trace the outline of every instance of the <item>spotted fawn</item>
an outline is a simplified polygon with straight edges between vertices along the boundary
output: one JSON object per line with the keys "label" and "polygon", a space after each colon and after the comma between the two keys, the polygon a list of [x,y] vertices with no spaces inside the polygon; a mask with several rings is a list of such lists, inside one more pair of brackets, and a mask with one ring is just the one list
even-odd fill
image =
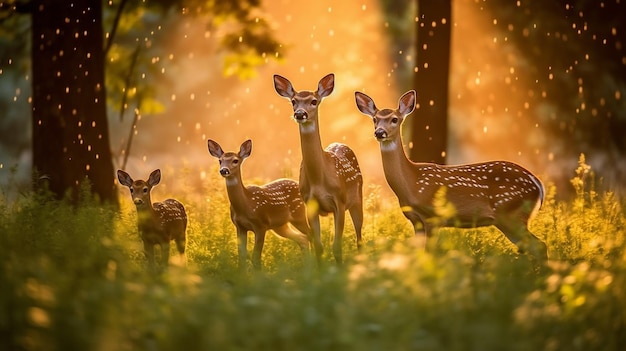
{"label": "spotted fawn", "polygon": [[231,219],[236,228],[238,244],[239,267],[242,271],[246,267],[247,251],[247,232],[252,231],[255,237],[252,258],[253,265],[257,270],[262,268],[261,258],[266,233],[269,229],[281,236],[292,240],[300,246],[305,255],[309,253],[310,239],[310,229],[307,222],[305,206],[301,197],[297,182],[289,179],[278,179],[261,186],[252,185],[244,186],[241,174],[241,166],[244,160],[250,156],[252,149],[252,141],[248,140],[241,144],[239,152],[224,152],[218,143],[209,139],[208,144],[209,153],[219,160],[219,172],[225,179],[227,192],[230,203]]}
{"label": "spotted fawn", "polygon": [[152,271],[156,271],[154,246],[159,245],[161,250],[161,269],[165,269],[169,263],[170,241],[175,240],[182,264],[186,262],[185,250],[186,239],[187,216],[183,204],[174,199],[168,199],[161,202],[152,203],[150,194],[153,187],[160,183],[161,173],[158,168],[151,173],[148,180],[133,180],[127,172],[121,170],[117,171],[118,181],[123,185],[129,188],[132,199],[136,207],[137,213],[138,228],[144,247],[149,266]]}

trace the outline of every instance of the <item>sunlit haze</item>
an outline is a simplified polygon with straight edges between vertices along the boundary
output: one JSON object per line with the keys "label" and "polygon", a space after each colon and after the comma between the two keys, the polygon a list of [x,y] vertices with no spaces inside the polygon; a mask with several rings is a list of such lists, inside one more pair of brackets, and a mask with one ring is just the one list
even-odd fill
{"label": "sunlit haze", "polygon": [[[177,29],[177,36],[168,44],[177,65],[167,66],[175,80],[161,92],[161,98],[168,108],[163,114],[143,116],[138,124],[127,167],[130,173],[147,174],[154,168],[186,168],[193,179],[201,180],[206,172],[217,172],[217,161],[209,156],[207,149],[207,139],[216,139],[227,151],[236,151],[244,140],[253,139],[252,155],[243,166],[244,181],[261,181],[281,177],[297,178],[301,157],[298,127],[291,117],[293,113],[290,102],[275,92],[272,80],[273,73],[290,78],[296,90],[316,90],[319,79],[331,72],[336,73],[335,91],[322,102],[320,109],[320,125],[322,141],[325,146],[335,141],[346,143],[355,150],[363,171],[366,184],[372,182],[384,185],[379,147],[373,136],[373,125],[369,118],[359,113],[354,102],[354,90],[366,91],[383,103],[395,105],[398,97],[383,19],[376,1],[343,2],[325,1],[308,2],[305,9],[299,1],[282,0],[266,2],[265,6],[274,25],[277,39],[287,47],[285,59],[280,62],[268,59],[268,64],[259,69],[257,77],[247,80],[223,76],[221,58],[215,54],[212,40],[202,23],[190,20]],[[110,128],[114,131],[112,142],[114,151],[122,149],[128,132],[129,120],[121,126],[113,124]],[[164,184],[174,182],[164,177]]]}
{"label": "sunlit haze", "polygon": [[[373,123],[355,107],[354,91],[362,91],[371,96],[379,108],[396,108],[399,97],[410,87],[415,61],[413,49],[398,49],[389,28],[405,20],[404,33],[414,34],[419,19],[409,13],[402,19],[386,19],[378,1],[318,1],[279,0],[263,2],[264,16],[273,27],[275,37],[283,46],[285,55],[276,60],[270,52],[254,77],[246,79],[224,74],[224,53],[219,51],[220,28],[208,28],[203,19],[185,15],[155,25],[153,32],[166,33],[152,43],[160,54],[151,59],[156,71],[148,74],[164,110],[156,111],[143,104],[125,169],[137,177],[146,177],[155,167],[163,170],[163,187],[176,188],[176,175],[184,175],[188,184],[199,193],[208,176],[217,173],[217,161],[208,155],[206,139],[214,139],[229,151],[236,151],[245,139],[253,140],[252,154],[243,167],[244,181],[258,183],[281,177],[298,178],[301,156],[298,125],[292,120],[291,102],[275,93],[271,76],[278,74],[288,78],[297,90],[316,90],[319,79],[331,72],[335,74],[335,90],[320,105],[320,129],[323,146],[342,141],[354,150],[361,166],[366,189],[371,185],[380,186],[384,194],[390,194],[383,173],[379,146],[373,135]],[[618,109],[623,100],[620,88],[597,93],[603,96],[589,95],[587,82],[575,75],[580,63],[595,57],[581,49],[573,54],[583,57],[564,57],[559,67],[553,67],[550,60],[535,64],[519,47],[539,47],[543,42],[536,38],[557,37],[564,43],[567,37],[541,22],[540,13],[528,17],[530,22],[516,28],[480,2],[472,0],[453,0],[449,100],[449,135],[447,163],[454,164],[503,159],[519,163],[549,182],[558,178],[567,183],[581,150],[564,150],[578,144],[561,142],[562,137],[585,124],[575,122],[578,116],[618,121],[611,108]],[[135,100],[131,101],[124,119],[118,118],[119,107],[109,106],[110,138],[115,167],[121,167],[132,121]],[[28,178],[32,156],[25,145],[13,159],[0,159],[0,178],[3,183],[10,177],[13,164],[18,166],[18,178]],[[614,159],[620,155],[615,146],[610,156],[603,156],[603,149],[598,146],[596,155],[588,157],[594,168],[611,168],[615,174],[626,174],[626,163]],[[30,91],[22,87],[31,85],[28,74],[18,85],[11,102],[19,111],[31,108]],[[572,10],[567,4],[563,21],[571,24],[570,41],[581,40],[592,29],[577,26],[576,20],[585,21],[581,11],[573,19],[568,17]],[[578,96],[570,90],[555,98],[555,75],[578,86]],[[581,103],[555,118],[556,100]],[[523,16],[521,1],[506,7],[504,16]],[[597,37],[610,45],[621,46],[614,27],[604,37]],[[514,44],[513,35],[529,39],[530,45]],[[417,105],[426,104],[417,91]],[[415,113],[408,117],[404,127],[408,128]],[[594,107],[584,105],[588,100],[599,105]],[[126,59],[119,55],[108,60]],[[556,129],[562,136],[550,135]],[[412,147],[422,147],[417,140]],[[5,66],[14,65],[10,58]],[[9,76],[0,68],[0,75]]]}

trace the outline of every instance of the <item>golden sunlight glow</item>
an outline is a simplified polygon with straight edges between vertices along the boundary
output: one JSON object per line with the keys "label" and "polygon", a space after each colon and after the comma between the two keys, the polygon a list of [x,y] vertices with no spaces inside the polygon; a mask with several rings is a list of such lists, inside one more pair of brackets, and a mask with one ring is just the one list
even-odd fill
{"label": "golden sunlight glow", "polygon": [[[533,106],[527,101],[519,100],[519,94],[508,94],[507,91],[527,91],[528,98],[542,93],[536,91],[523,80],[524,76],[515,70],[523,56],[508,40],[506,32],[499,33],[495,30],[498,20],[490,17],[493,15],[470,0],[453,1],[453,20],[452,47],[450,79],[450,88],[456,98],[450,100],[450,119],[451,129],[455,132],[449,145],[449,163],[456,163],[505,158],[525,164],[531,168],[536,159],[536,153],[529,150],[523,150],[528,140],[541,140],[541,128],[533,128]],[[524,28],[516,28],[511,24],[507,26],[507,31],[521,31],[525,35]],[[554,73],[550,72],[545,77],[550,80],[554,79]]]}
{"label": "golden sunlight glow", "polygon": [[[372,121],[358,112],[354,100],[354,91],[361,91],[373,97],[379,108],[396,108],[401,91],[397,86],[399,61],[414,61],[415,53],[393,49],[389,42],[389,27],[376,0],[342,1],[324,0],[304,3],[297,0],[264,1],[264,7],[277,39],[286,49],[279,61],[268,59],[274,52],[262,58],[267,63],[259,68],[256,77],[246,80],[223,76],[223,55],[216,53],[216,44],[225,37],[218,27],[209,31],[200,19],[188,15],[178,27],[167,29],[171,40],[163,48],[164,56],[152,58],[157,71],[166,72],[157,102],[142,102],[143,115],[138,122],[128,162],[128,172],[146,173],[156,168],[183,170],[195,175],[198,188],[207,179],[214,179],[218,163],[208,155],[206,139],[214,139],[228,151],[237,151],[244,140],[253,140],[253,150],[243,169],[244,179],[268,180],[283,177],[298,178],[301,155],[298,127],[291,117],[293,112],[290,101],[277,95],[271,78],[276,73],[289,78],[296,90],[315,90],[320,78],[333,71],[336,76],[334,92],[322,102],[320,109],[320,128],[323,147],[335,141],[346,143],[355,151],[363,172],[365,184],[385,184],[378,141],[374,139]],[[544,96],[546,92],[534,91],[533,82],[524,82],[524,73],[517,69],[522,56],[507,38],[514,31],[525,31],[510,25],[503,33],[493,30],[499,22],[473,0],[453,0],[450,84],[450,130],[452,137],[447,154],[450,163],[506,158],[532,166],[542,140],[542,126],[537,127],[530,116],[535,111],[532,96]],[[111,125],[113,145],[125,145],[131,119]],[[163,104],[163,114],[148,113],[148,105]],[[530,151],[523,148],[522,138],[535,142]],[[544,77],[551,80],[561,72],[548,71]],[[507,90],[528,92],[528,94],[507,94]],[[429,66],[427,61],[413,71]],[[615,99],[621,99],[620,91],[615,91]],[[418,100],[417,105],[434,103]],[[246,42],[243,36],[237,40]],[[436,26],[438,21],[427,25]]]}
{"label": "golden sunlight glow", "polygon": [[[163,50],[168,53],[167,60],[155,58],[153,63],[175,77],[166,84],[159,101],[167,107],[162,115],[145,115],[136,128],[142,132],[135,135],[128,163],[129,172],[145,173],[156,168],[192,168],[191,174],[196,174],[198,184],[217,171],[217,162],[208,155],[206,139],[216,139],[226,150],[236,151],[245,139],[253,140],[253,151],[243,170],[245,179],[267,180],[286,176],[297,178],[301,156],[298,127],[291,117],[292,113],[291,102],[275,93],[271,76],[278,74],[288,77],[298,90],[316,90],[319,79],[331,72],[336,74],[335,88],[332,94],[324,100],[320,108],[320,126],[323,148],[335,141],[346,143],[354,149],[367,182],[384,182],[379,146],[374,138],[372,121],[358,112],[354,100],[354,91],[365,91],[386,106],[395,107],[400,92],[395,87],[397,78],[393,72],[392,57],[404,60],[402,55],[392,55],[379,3],[374,0],[346,1],[337,2],[330,0],[307,2],[305,14],[300,0],[264,1],[264,8],[268,13],[266,19],[272,23],[276,37],[287,49],[281,61],[268,60],[266,65],[260,67],[256,78],[245,80],[222,76],[222,56],[216,54],[215,44],[223,35],[217,27],[208,33],[202,21],[189,15],[178,28],[173,29],[171,40]],[[112,144],[124,145],[129,129],[112,125],[111,130],[120,135],[113,135]]]}

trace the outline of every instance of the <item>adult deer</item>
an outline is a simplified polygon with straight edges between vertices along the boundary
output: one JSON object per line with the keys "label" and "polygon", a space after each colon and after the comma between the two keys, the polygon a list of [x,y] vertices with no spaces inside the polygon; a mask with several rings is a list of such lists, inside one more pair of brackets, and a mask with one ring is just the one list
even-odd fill
{"label": "adult deer", "polygon": [[[499,229],[513,243],[517,245],[520,251],[526,251],[536,258],[547,259],[547,246],[528,230],[528,222],[534,212],[539,209],[543,201],[544,189],[539,179],[530,172],[517,164],[505,161],[497,161],[451,166],[447,166],[430,163],[415,163],[409,160],[404,151],[401,136],[401,126],[406,116],[414,110],[416,101],[416,91],[409,91],[400,98],[397,109],[378,109],[371,97],[359,92],[355,92],[356,105],[361,112],[371,117],[375,127],[374,135],[380,144],[385,177],[389,185],[396,195],[404,214],[413,224],[416,236],[423,230],[428,238],[435,227],[448,226],[464,228],[493,225]],[[439,193],[453,208],[454,215],[444,219],[437,216],[437,208],[433,202]]]}
{"label": "adult deer", "polygon": [[358,161],[353,151],[346,145],[339,143],[332,143],[326,149],[322,149],[319,127],[318,112],[321,101],[333,92],[334,86],[334,74],[330,73],[320,80],[316,91],[296,91],[289,80],[279,75],[273,77],[275,90],[279,95],[289,99],[293,106],[293,117],[299,126],[302,156],[302,160],[300,172],[300,190],[307,207],[307,215],[313,232],[316,254],[320,257],[323,251],[321,240],[320,215],[327,215],[332,213],[334,217],[334,233],[333,252],[337,264],[342,264],[342,240],[345,218],[345,211],[348,210],[354,224],[357,248],[360,250],[362,243],[361,231],[363,218],[362,197],[362,188],[363,182]]}
{"label": "adult deer", "polygon": [[[209,153],[218,159],[220,167],[219,172],[225,179],[227,192],[230,203],[231,219],[237,230],[239,268],[243,270],[246,264],[247,252],[247,231],[253,231],[255,238],[252,259],[253,266],[257,269],[262,269],[261,258],[266,232],[272,230],[279,235],[292,240],[298,244],[306,255],[309,250],[309,241],[310,229],[307,222],[305,206],[300,194],[297,182],[289,179],[279,179],[261,186],[244,186],[241,173],[241,166],[244,160],[250,156],[252,149],[252,141],[248,140],[241,144],[239,152],[224,152],[218,143],[209,139],[208,144]],[[290,224],[298,230],[294,230]]]}
{"label": "adult deer", "polygon": [[123,185],[129,188],[132,199],[136,207],[137,213],[138,228],[144,247],[144,251],[147,257],[149,266],[152,271],[156,271],[154,247],[159,244],[161,251],[161,268],[164,269],[168,266],[170,251],[170,241],[174,240],[180,255],[181,263],[186,263],[185,251],[186,239],[187,215],[183,204],[174,199],[167,199],[162,202],[151,203],[151,189],[161,181],[161,171],[157,169],[150,174],[148,181],[140,180],[133,180],[129,174],[121,169],[117,171],[118,181]]}

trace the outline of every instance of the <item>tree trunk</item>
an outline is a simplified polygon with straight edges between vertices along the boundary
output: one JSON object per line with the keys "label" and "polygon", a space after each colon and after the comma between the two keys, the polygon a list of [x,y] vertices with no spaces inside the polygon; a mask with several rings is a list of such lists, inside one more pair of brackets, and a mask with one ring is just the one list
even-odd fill
{"label": "tree trunk", "polygon": [[88,179],[92,186],[92,193],[104,201],[115,200],[113,164],[110,150],[105,91],[102,16],[102,4],[100,0],[76,0],[70,1],[34,0],[32,19],[32,82],[33,88],[32,117],[33,167],[36,174],[48,181],[49,189],[59,198],[69,195],[75,203],[78,199],[80,183]]}
{"label": "tree trunk", "polygon": [[430,162],[445,164],[447,151],[448,119],[448,90],[451,35],[451,0],[417,0],[417,10],[418,14],[416,46],[416,68],[414,85],[418,95],[418,106],[411,120],[411,140],[409,156],[413,161]]}

